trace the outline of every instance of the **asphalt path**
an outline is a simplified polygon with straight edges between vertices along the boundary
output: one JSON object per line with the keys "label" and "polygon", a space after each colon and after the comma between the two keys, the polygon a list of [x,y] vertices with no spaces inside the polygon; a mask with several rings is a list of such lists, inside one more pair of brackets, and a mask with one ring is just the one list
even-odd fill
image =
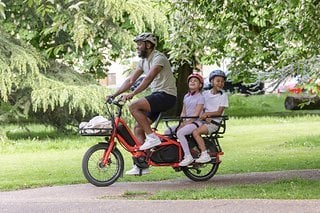
{"label": "asphalt path", "polygon": [[[283,200],[261,199],[234,199],[228,200],[218,199],[196,200],[147,200],[148,196],[162,190],[172,190],[198,188],[209,186],[223,186],[240,184],[261,183],[270,182],[283,179],[295,178],[314,179],[320,179],[320,170],[299,170],[297,171],[288,171],[261,173],[238,174],[232,175],[217,175],[208,181],[204,182],[194,182],[186,178],[182,179],[152,182],[117,182],[108,187],[96,187],[90,184],[81,184],[38,188],[4,192],[0,192],[0,212],[87,212],[105,212],[116,213],[127,212],[152,213],[157,212],[182,213],[194,212],[198,213],[207,212],[260,212],[291,212],[312,212],[320,213],[320,200]],[[126,192],[136,192],[137,196],[141,192],[145,192],[145,195],[128,199],[124,196]]]}

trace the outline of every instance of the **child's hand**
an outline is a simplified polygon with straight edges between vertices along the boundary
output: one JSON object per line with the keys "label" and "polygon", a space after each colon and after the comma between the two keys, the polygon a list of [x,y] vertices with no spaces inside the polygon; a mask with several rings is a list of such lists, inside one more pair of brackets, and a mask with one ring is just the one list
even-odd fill
{"label": "child's hand", "polygon": [[200,117],[201,120],[204,120],[208,118],[208,113],[203,113]]}

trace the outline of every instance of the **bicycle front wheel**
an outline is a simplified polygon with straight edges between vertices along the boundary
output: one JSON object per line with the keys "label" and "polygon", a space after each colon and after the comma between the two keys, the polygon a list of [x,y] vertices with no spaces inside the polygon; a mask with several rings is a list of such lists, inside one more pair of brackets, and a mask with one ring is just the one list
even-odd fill
{"label": "bicycle front wheel", "polygon": [[103,157],[105,153],[109,146],[109,144],[105,143],[100,143],[95,145],[88,149],[83,158],[82,163],[82,167],[83,173],[86,179],[92,184],[99,187],[108,186],[112,184],[120,177],[123,172],[124,168],[124,162],[123,157],[119,150],[115,147],[111,152],[105,165],[103,162],[104,161]]}

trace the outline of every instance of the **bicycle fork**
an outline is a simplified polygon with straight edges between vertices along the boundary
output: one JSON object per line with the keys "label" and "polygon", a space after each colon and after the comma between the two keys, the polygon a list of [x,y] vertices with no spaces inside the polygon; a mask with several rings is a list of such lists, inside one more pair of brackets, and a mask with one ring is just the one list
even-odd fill
{"label": "bicycle fork", "polygon": [[101,164],[104,166],[108,165],[112,162],[108,162],[110,161],[110,154],[114,148],[115,146],[114,135],[112,135],[109,140],[108,147],[104,152],[101,160]]}

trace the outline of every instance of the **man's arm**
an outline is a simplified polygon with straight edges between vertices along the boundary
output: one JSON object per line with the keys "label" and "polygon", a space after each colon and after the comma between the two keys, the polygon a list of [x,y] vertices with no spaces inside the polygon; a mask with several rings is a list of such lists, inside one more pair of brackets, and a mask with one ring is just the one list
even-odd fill
{"label": "man's arm", "polygon": [[162,66],[158,65],[152,66],[148,74],[143,80],[139,86],[132,92],[132,98],[135,94],[136,95],[145,90],[151,83],[157,75],[161,72],[162,68]]}
{"label": "man's arm", "polygon": [[123,83],[118,89],[112,96],[115,97],[130,89],[130,88],[135,82],[138,78],[143,72],[141,69],[137,68],[134,72],[130,74],[130,75]]}

